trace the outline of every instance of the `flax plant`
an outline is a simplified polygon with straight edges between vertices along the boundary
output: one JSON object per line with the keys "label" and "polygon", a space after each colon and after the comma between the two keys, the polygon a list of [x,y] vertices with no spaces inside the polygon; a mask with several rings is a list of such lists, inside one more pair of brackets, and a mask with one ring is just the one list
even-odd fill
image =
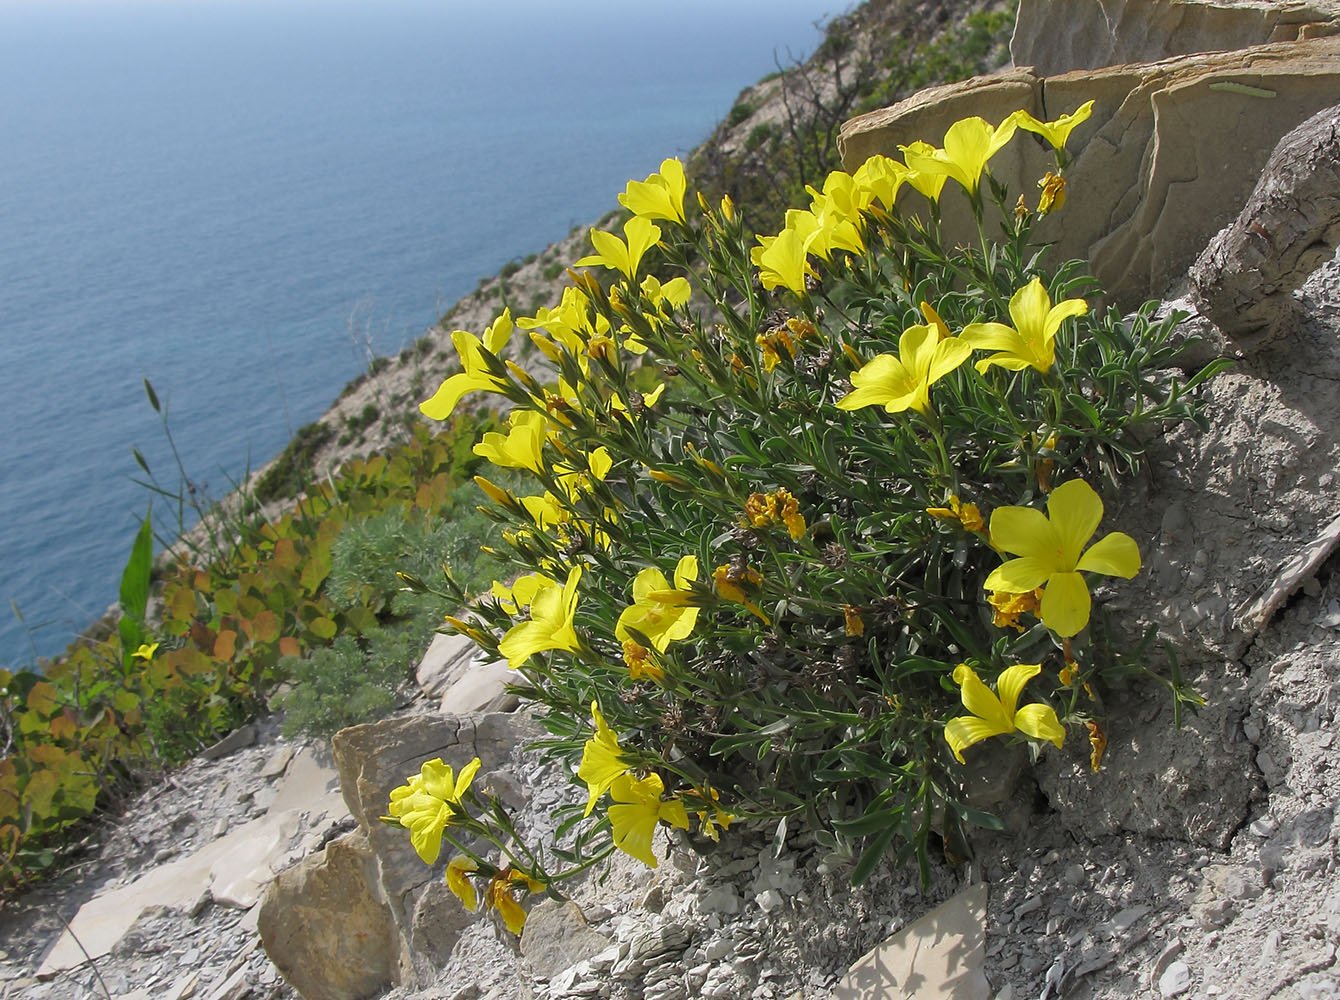
{"label": "flax plant", "polygon": [[[1099,489],[1119,508],[1124,483],[1140,470],[1148,429],[1201,416],[1192,391],[1216,366],[1183,381],[1168,375],[1174,317],[1161,323],[1092,306],[1100,291],[1076,261],[1051,268],[1029,234],[1038,212],[1011,203],[988,161],[1023,129],[1053,143],[1062,180],[1072,133],[1081,134],[1089,105],[1047,124],[1019,112],[996,126],[974,117],[949,128],[943,150],[924,142],[908,145],[905,162],[875,156],[853,174],[831,173],[775,234],[756,235],[727,199],[715,207],[688,196],[681,166],[671,159],[619,199],[633,215],[620,236],[597,232],[559,305],[516,320],[549,364],[526,372],[496,353],[514,321],[505,313],[482,338],[458,331],[462,367],[423,408],[445,418],[466,390],[502,395],[513,405],[509,432],[490,435],[476,453],[531,476],[531,494],[486,485],[490,514],[506,525],[494,592],[471,599],[448,580],[443,591],[466,607],[449,624],[510,662],[551,733],[538,752],[566,762],[584,789],[563,812],[551,871],[532,858],[473,856],[448,874],[454,887],[477,881],[497,898],[499,872],[514,870],[551,893],[564,877],[618,848],[654,866],[657,830],[672,831],[703,848],[737,824],[808,824],[850,848],[858,883],[889,850],[927,869],[932,832],[997,821],[963,802],[961,766],[984,740],[1024,743],[1034,754],[1098,748],[1103,672],[1122,658],[1087,634],[1092,611],[1087,572],[1128,579],[1140,569],[1137,543],[1116,531],[1087,546],[1105,515]],[[939,237],[940,201],[968,197],[982,246],[957,249]],[[1052,182],[1046,210],[1063,210]],[[1174,697],[1194,700],[1176,679]]]}

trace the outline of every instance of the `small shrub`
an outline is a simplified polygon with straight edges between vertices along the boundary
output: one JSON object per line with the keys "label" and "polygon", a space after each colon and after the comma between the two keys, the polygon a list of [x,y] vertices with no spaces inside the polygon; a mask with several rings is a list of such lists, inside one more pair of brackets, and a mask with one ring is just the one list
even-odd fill
{"label": "small shrub", "polygon": [[257,482],[254,493],[258,501],[265,503],[280,499],[293,497],[303,490],[312,477],[316,455],[334,436],[334,431],[329,425],[315,421],[300,428],[269,470]]}
{"label": "small shrub", "polygon": [[752,128],[746,138],[745,147],[748,151],[755,151],[770,141],[776,132],[776,126],[769,122],[761,122]]}
{"label": "small shrub", "polygon": [[741,100],[733,106],[727,116],[725,123],[727,127],[735,127],[748,118],[754,113],[755,109],[752,103],[747,100]]}

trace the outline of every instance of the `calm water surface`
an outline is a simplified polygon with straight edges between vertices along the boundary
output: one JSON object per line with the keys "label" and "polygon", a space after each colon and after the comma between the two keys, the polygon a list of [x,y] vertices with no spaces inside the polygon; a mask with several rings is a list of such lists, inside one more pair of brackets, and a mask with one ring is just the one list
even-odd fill
{"label": "calm water surface", "polygon": [[368,363],[367,344],[388,355],[411,341],[481,277],[609,210],[627,178],[646,176],[664,156],[688,152],[730,108],[739,90],[774,68],[774,57],[811,49],[826,5],[808,0],[685,0],[657,6],[619,2],[296,0],[268,2],[10,2],[0,3],[0,396],[7,410],[0,439],[0,600],[18,605],[26,626],[0,603],[0,667],[52,654],[111,603],[133,533],[149,502],[129,448],[138,445],[162,480],[177,482],[160,430],[140,385],[148,375],[167,404],[189,474],[220,496],[246,467],[269,459]]}

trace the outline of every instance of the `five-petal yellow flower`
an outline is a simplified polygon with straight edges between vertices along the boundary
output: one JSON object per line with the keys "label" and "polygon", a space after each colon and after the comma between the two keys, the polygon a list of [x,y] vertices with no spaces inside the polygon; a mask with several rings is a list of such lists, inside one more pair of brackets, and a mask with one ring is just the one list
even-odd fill
{"label": "five-petal yellow flower", "polygon": [[1064,151],[1069,136],[1072,130],[1090,117],[1095,101],[1089,100],[1070,114],[1063,115],[1050,122],[1042,122],[1026,111],[1016,111],[1013,116],[1017,127],[1044,137],[1057,151]]}
{"label": "five-petal yellow flower", "polygon": [[641,260],[645,253],[661,239],[661,230],[648,219],[639,215],[632,218],[624,226],[626,242],[613,234],[594,229],[590,230],[590,239],[597,253],[581,258],[576,262],[577,266],[600,266],[621,272],[629,281],[634,280]]}
{"label": "five-petal yellow flower", "polygon": [[658,652],[664,652],[671,642],[682,640],[693,632],[700,608],[684,604],[684,600],[698,574],[698,561],[694,555],[686,555],[679,560],[675,570],[673,590],[662,572],[654,567],[640,570],[633,582],[633,604],[624,609],[616,623],[615,636],[620,642],[632,638],[632,630],[640,632]]}
{"label": "five-petal yellow flower", "polygon": [[535,593],[530,606],[531,620],[513,626],[499,643],[499,651],[507,658],[510,669],[516,669],[535,653],[547,650],[575,651],[580,648],[580,641],[573,625],[578,594],[577,586],[582,574],[581,566],[572,568],[564,585],[545,587]]}
{"label": "five-petal yellow flower", "polygon": [[759,237],[759,245],[751,249],[751,260],[759,270],[760,281],[765,288],[785,287],[800,297],[806,294],[806,276],[814,272],[807,259],[808,243],[795,229],[787,228],[775,237]]}
{"label": "five-petal yellow flower", "polygon": [[998,352],[976,363],[979,373],[994,365],[1015,371],[1030,367],[1046,373],[1055,362],[1055,337],[1065,319],[1086,314],[1089,308],[1084,300],[1077,298],[1067,299],[1053,306],[1047,291],[1038,277],[1012,294],[1008,309],[1015,328],[996,322],[969,324],[962,332],[961,338],[974,348]]}
{"label": "five-petal yellow flower", "polygon": [[625,192],[618,197],[619,204],[636,216],[652,219],[685,222],[683,203],[686,187],[686,179],[682,163],[678,159],[669,158],[662,161],[659,173],[650,174],[643,182],[629,180]]}
{"label": "five-petal yellow flower", "polygon": [[1010,141],[1017,127],[1017,120],[1013,115],[994,128],[984,119],[974,116],[956,122],[946,131],[943,148],[926,151],[909,146],[902,148],[908,169],[923,174],[942,174],[957,180],[969,194],[975,194],[979,186],[981,174],[989,160]]}
{"label": "five-petal yellow flower", "polygon": [[1141,558],[1135,541],[1123,532],[1111,532],[1087,549],[1083,548],[1097,529],[1103,514],[1103,503],[1094,490],[1082,480],[1075,479],[1056,487],[1047,499],[1048,515],[1030,507],[1008,506],[995,508],[990,521],[990,542],[995,549],[1018,555],[995,569],[984,582],[985,590],[1025,593],[1044,587],[1038,615],[1051,631],[1064,638],[1078,634],[1089,622],[1091,599],[1082,571],[1130,579],[1141,569]]}
{"label": "five-petal yellow flower", "polygon": [[510,428],[506,434],[494,431],[485,433],[479,444],[474,446],[473,453],[485,458],[496,466],[527,469],[538,474],[544,474],[542,451],[549,429],[549,421],[545,414],[532,410],[514,410],[509,419]]}
{"label": "five-petal yellow flower", "polygon": [[687,830],[689,825],[685,807],[679,799],[663,801],[664,784],[659,775],[654,773],[640,781],[634,781],[631,775],[624,774],[614,779],[610,788],[611,796],[616,802],[608,808],[615,846],[653,868],[657,867],[657,860],[652,851],[652,840],[657,823],[663,821],[675,827]]}
{"label": "five-petal yellow flower", "polygon": [[935,326],[917,325],[907,328],[899,339],[899,355],[883,354],[874,357],[851,376],[853,391],[837,402],[839,409],[853,410],[867,406],[882,405],[890,414],[912,409],[925,415],[929,408],[929,387],[962,364],[971,353],[972,346],[961,337],[941,338]]}
{"label": "five-petal yellow flower", "polygon": [[1031,704],[1016,709],[1024,685],[1041,672],[1039,664],[1018,664],[1005,669],[997,679],[998,694],[991,692],[968,664],[959,664],[952,677],[960,686],[962,703],[973,715],[954,718],[945,725],[945,738],[958,761],[964,764],[963,750],[990,737],[1019,731],[1033,738],[1052,742],[1060,749],[1066,734],[1052,707],[1041,704]]}
{"label": "five-petal yellow flower", "polygon": [[481,766],[481,760],[477,757],[463,767],[458,776],[454,776],[452,767],[437,757],[424,763],[419,774],[409,777],[406,784],[391,790],[388,812],[410,831],[412,845],[423,861],[430,865],[435,863],[440,852],[443,832],[461,806],[461,799]]}
{"label": "five-petal yellow flower", "polygon": [[449,889],[461,902],[467,910],[473,912],[478,909],[478,900],[477,893],[467,874],[478,870],[478,864],[466,854],[456,854],[447,865],[446,880]]}

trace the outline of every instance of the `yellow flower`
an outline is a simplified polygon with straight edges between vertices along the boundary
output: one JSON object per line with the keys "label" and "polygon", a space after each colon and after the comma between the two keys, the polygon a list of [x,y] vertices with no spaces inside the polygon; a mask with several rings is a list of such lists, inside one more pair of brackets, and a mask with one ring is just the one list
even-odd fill
{"label": "yellow flower", "polygon": [[577,266],[599,266],[622,272],[628,280],[634,280],[641,260],[645,253],[660,240],[661,230],[643,216],[635,216],[623,226],[627,242],[612,234],[593,229],[589,233],[595,252],[576,261]]}
{"label": "yellow flower", "polygon": [[717,789],[704,786],[704,788],[694,789],[694,793],[704,800],[711,800],[709,809],[695,810],[700,823],[699,832],[709,837],[715,842],[719,842],[718,826],[723,830],[728,830],[735,818],[734,814],[722,809],[719,804],[720,795]]}
{"label": "yellow flower", "polygon": [[499,644],[499,651],[507,658],[510,669],[516,669],[537,652],[548,650],[576,651],[581,646],[573,624],[578,594],[577,585],[583,571],[579,565],[571,570],[563,586],[554,585],[540,589],[531,600],[531,620],[516,625],[508,631]]}
{"label": "yellow flower", "polygon": [[891,211],[894,207],[898,191],[902,184],[908,180],[908,169],[902,164],[888,157],[876,154],[867,159],[856,171],[853,177],[854,183],[868,195],[870,199],[879,201],[885,209]]}
{"label": "yellow flower", "polygon": [[655,664],[648,649],[633,639],[628,639],[622,643],[624,661],[629,670],[630,679],[635,681],[640,680],[644,677],[656,683],[661,683],[664,678],[664,671]]}
{"label": "yellow flower", "polygon": [[1036,614],[1040,605],[1042,588],[1022,593],[1014,593],[999,591],[991,591],[988,596],[988,602],[993,610],[993,624],[1000,628],[1012,627],[1019,632],[1025,631],[1024,627],[1018,623],[1018,618],[1021,614],[1028,613]]}
{"label": "yellow flower", "polygon": [[627,773],[628,767],[621,755],[617,736],[606,723],[597,702],[593,701],[591,707],[596,732],[593,738],[586,742],[578,771],[578,777],[588,785],[589,796],[584,815],[589,816],[598,800],[617,778]]}
{"label": "yellow flower", "polygon": [[942,174],[952,178],[971,194],[977,193],[981,174],[990,158],[1012,139],[1017,124],[1014,116],[1009,117],[999,126],[994,128],[984,119],[975,116],[960,120],[949,127],[945,135],[943,148],[926,151],[909,146],[902,147],[907,165],[911,170],[926,174]]}
{"label": "yellow flower", "polygon": [[474,476],[473,481],[488,498],[498,505],[511,510],[516,509],[517,501],[508,491],[498,486],[482,476]]}
{"label": "yellow flower", "polygon": [[499,602],[503,610],[510,614],[515,614],[519,608],[530,605],[537,593],[545,589],[558,586],[557,581],[544,574],[536,573],[519,576],[509,587],[495,580],[491,588],[491,593]]}
{"label": "yellow flower", "polygon": [[[663,306],[668,306],[672,309],[681,308],[689,301],[692,291],[691,286],[686,278],[680,276],[663,283],[653,275],[648,275],[643,280],[640,290],[645,299],[656,308],[662,318],[666,315]],[[642,350],[634,353],[644,353],[645,344]]]}
{"label": "yellow flower", "polygon": [[768,494],[754,493],[747,498],[745,505],[745,527],[768,528],[778,524],[784,525],[793,541],[797,541],[804,535],[807,526],[804,517],[799,514],[798,501],[786,489],[780,489]]}
{"label": "yellow flower", "polygon": [[488,645],[491,640],[486,633],[474,625],[460,618],[449,615],[445,615],[443,620],[457,632],[465,635],[477,643],[483,645]]}
{"label": "yellow flower", "polygon": [[975,349],[999,352],[976,363],[977,371],[984,372],[994,364],[1016,372],[1030,366],[1045,374],[1055,362],[1055,337],[1065,319],[1087,313],[1088,307],[1084,300],[1077,298],[1067,299],[1053,306],[1048,293],[1039,278],[1035,278],[1012,295],[1008,308],[1015,328],[999,323],[976,323],[965,327],[960,338]]}
{"label": "yellow flower", "polygon": [[1040,135],[1045,139],[1058,151],[1064,151],[1070,133],[1075,127],[1088,119],[1092,112],[1094,101],[1090,100],[1069,114],[1061,116],[1050,122],[1041,122],[1026,111],[1018,111],[1012,116],[1018,128]]}
{"label": "yellow flower", "polygon": [[899,338],[899,355],[881,354],[870,360],[851,376],[853,391],[837,402],[839,409],[852,410],[873,405],[882,405],[888,413],[902,412],[910,408],[925,415],[929,408],[929,386],[961,365],[970,355],[972,348],[963,337],[941,337],[935,326],[910,326]]}
{"label": "yellow flower", "polygon": [[1106,734],[1101,724],[1095,721],[1089,721],[1084,724],[1089,733],[1089,740],[1091,747],[1090,763],[1092,772],[1096,773],[1100,770],[1102,758],[1107,746],[1107,739]]}
{"label": "yellow flower", "polygon": [[1038,675],[1042,668],[1037,664],[1010,666],[997,677],[998,695],[992,692],[967,664],[959,664],[952,677],[960,685],[962,703],[973,715],[954,718],[946,724],[944,735],[957,760],[964,764],[963,750],[990,737],[1019,731],[1033,738],[1053,742],[1059,749],[1064,742],[1065,732],[1052,708],[1042,704],[1030,704],[1016,710],[1017,703],[1027,681]]}
{"label": "yellow flower", "polygon": [[1080,632],[1089,622],[1091,599],[1082,572],[1092,572],[1129,579],[1139,571],[1142,562],[1135,541],[1123,532],[1111,532],[1087,549],[1083,548],[1099,526],[1103,513],[1102,501],[1091,487],[1078,478],[1058,486],[1047,498],[1048,515],[1030,507],[1008,506],[997,508],[991,516],[990,539],[993,548],[1018,555],[995,569],[983,584],[987,590],[1023,593],[1043,587],[1039,616],[1051,631],[1066,639]]}
{"label": "yellow flower", "polygon": [[742,568],[729,565],[721,565],[714,570],[713,581],[718,594],[723,600],[740,604],[763,621],[765,625],[770,625],[770,619],[750,598],[750,591],[756,590],[762,583],[762,576],[758,571],[746,566]]}
{"label": "yellow flower", "polygon": [[844,631],[847,636],[856,637],[863,636],[865,627],[858,606],[843,604],[844,618]]}
{"label": "yellow flower", "polygon": [[653,173],[641,182],[630,180],[624,193],[618,196],[618,201],[623,207],[637,216],[653,219],[684,222],[683,200],[686,188],[686,180],[682,164],[678,159],[669,158],[662,161],[659,173]]}
{"label": "yellow flower", "polygon": [[[611,395],[609,402],[611,410],[628,413],[635,411],[634,415],[654,407],[662,395],[666,387],[663,382],[647,393],[640,394],[640,401],[639,405],[633,405],[633,401],[630,397],[630,404],[625,404],[621,396]],[[631,398],[639,394],[630,393]]]}
{"label": "yellow flower", "polygon": [[935,147],[921,140],[917,140],[905,146],[899,147],[907,164],[903,180],[932,202],[938,202],[944,185],[948,179],[948,175],[942,172],[929,172],[913,168],[911,164],[912,159],[927,157],[936,152]]}
{"label": "yellow flower", "polygon": [[448,419],[463,396],[471,391],[502,392],[507,384],[504,380],[490,373],[483,352],[496,355],[508,341],[513,329],[509,309],[504,309],[486,331],[482,340],[469,332],[461,330],[452,331],[451,338],[463,370],[445,380],[432,397],[420,404],[420,409],[429,419],[442,420]]}
{"label": "yellow flower", "polygon": [[615,846],[653,868],[657,867],[657,860],[651,849],[655,827],[661,820],[679,829],[688,829],[687,813],[682,802],[677,799],[663,801],[664,784],[659,775],[654,773],[640,781],[634,781],[630,775],[624,773],[615,779],[610,787],[611,797],[617,802],[608,809]]}
{"label": "yellow flower", "polygon": [[972,503],[963,504],[957,494],[950,494],[946,507],[927,508],[925,513],[942,520],[950,520],[957,521],[967,530],[973,532],[979,532],[983,530],[985,525],[977,505]]}
{"label": "yellow flower", "polygon": [[458,897],[466,909],[474,913],[478,908],[477,892],[467,874],[478,870],[478,864],[467,855],[457,854],[449,861],[446,872],[446,882],[451,892]]}
{"label": "yellow flower", "polygon": [[698,576],[698,562],[694,555],[684,555],[675,568],[673,590],[662,572],[654,567],[643,569],[636,576],[633,585],[633,604],[623,610],[616,623],[615,636],[621,642],[632,638],[632,630],[640,633],[659,652],[664,652],[671,643],[688,637],[695,627],[699,608],[682,603],[684,596],[691,593],[691,582]]}
{"label": "yellow flower", "polygon": [[1041,192],[1038,210],[1039,214],[1044,216],[1055,210],[1061,209],[1065,203],[1066,191],[1066,182],[1064,178],[1052,172],[1048,171],[1038,183]]}
{"label": "yellow flower", "polygon": [[751,260],[759,270],[759,278],[765,288],[786,287],[800,297],[806,294],[806,275],[814,273],[807,259],[808,246],[803,238],[794,230],[787,228],[775,237],[758,237],[760,245],[751,249]]}
{"label": "yellow flower", "polygon": [[423,763],[419,774],[409,777],[406,784],[391,790],[388,812],[410,831],[412,845],[423,861],[430,865],[435,863],[440,852],[443,832],[461,806],[461,799],[481,766],[481,760],[477,757],[462,768],[459,776],[453,776],[453,769],[438,758]]}
{"label": "yellow flower", "polygon": [[484,905],[486,910],[496,910],[510,932],[516,935],[520,934],[526,921],[527,913],[514,896],[512,886],[513,882],[526,882],[525,877],[508,868],[497,873],[486,888]]}
{"label": "yellow flower", "polygon": [[148,644],[141,644],[131,655],[132,658],[138,658],[147,662],[152,660],[155,653],[161,643],[155,642]]}
{"label": "yellow flower", "polygon": [[544,468],[542,449],[549,430],[549,420],[545,414],[534,410],[514,410],[509,419],[510,429],[505,435],[499,432],[487,432],[473,449],[473,453],[485,458],[496,466],[527,469],[538,474],[543,474]]}

